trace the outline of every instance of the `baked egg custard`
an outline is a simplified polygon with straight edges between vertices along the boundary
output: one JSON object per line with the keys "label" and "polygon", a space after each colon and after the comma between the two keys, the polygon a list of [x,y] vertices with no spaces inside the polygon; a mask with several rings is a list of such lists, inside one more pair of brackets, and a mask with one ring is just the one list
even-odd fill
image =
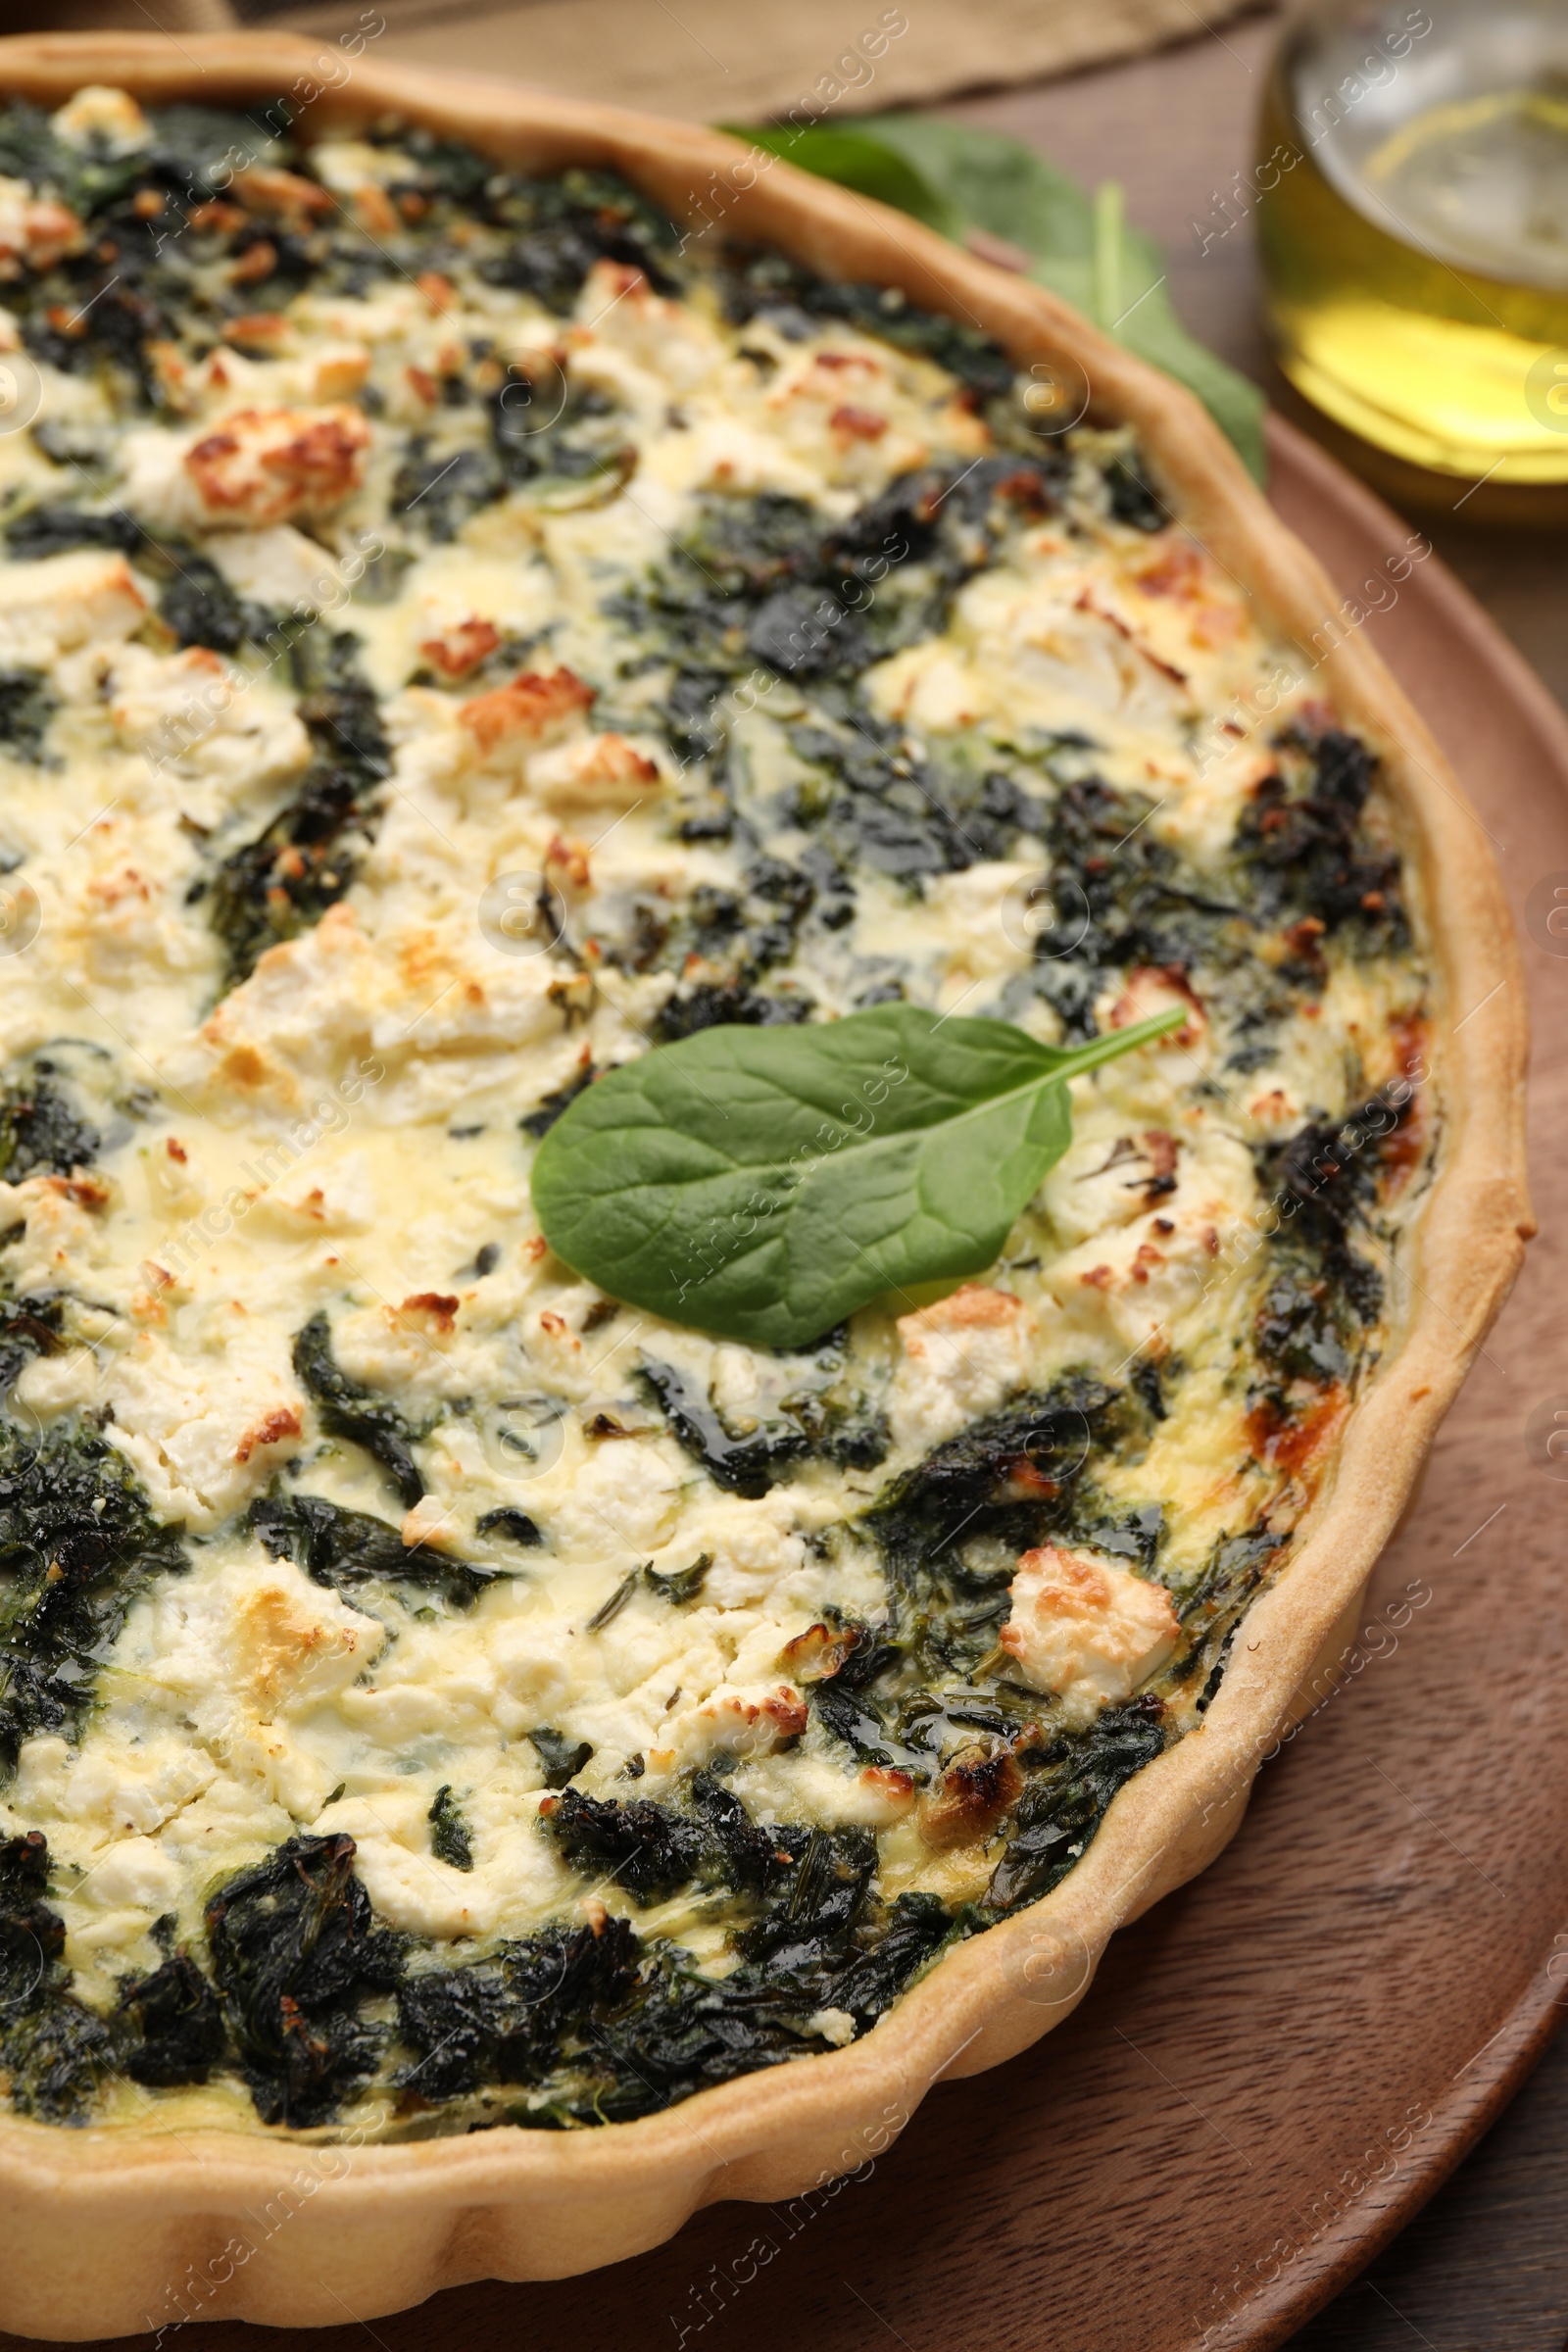
{"label": "baked egg custard", "polygon": [[[1060,1883],[1127,1780],[1202,1721],[1248,1603],[1284,1566],[1363,1381],[1396,1326],[1397,1271],[1437,1129],[1424,1056],[1427,954],[1376,758],[1166,500],[1129,430],[1070,424],[978,329],[673,223],[611,173],[530,177],[395,121],[310,146],[278,108],[229,116],[91,87],[59,110],[0,114],[0,360],[19,388],[0,455],[0,2072],[13,2109],[46,2123],[427,2134],[504,2123],[559,2130],[635,2118],[729,2078],[854,2041],[942,1954]],[[540,1143],[605,1072],[712,1028],[810,1025],[900,1003],[1076,1044],[1179,1009],[1166,1037],[1071,1082],[1072,1138],[992,1265],[940,1295],[886,1295],[795,1351],[705,1331],[701,1266],[681,1322],[625,1305],[550,1251],[529,1197]]]}

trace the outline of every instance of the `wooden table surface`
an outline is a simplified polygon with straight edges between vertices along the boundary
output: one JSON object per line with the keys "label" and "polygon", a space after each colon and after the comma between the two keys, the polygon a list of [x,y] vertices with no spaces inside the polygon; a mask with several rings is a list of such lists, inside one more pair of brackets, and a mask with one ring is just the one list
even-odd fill
{"label": "wooden table surface", "polygon": [[[1132,219],[1165,245],[1176,305],[1195,332],[1260,382],[1297,422],[1307,418],[1272,367],[1260,329],[1255,253],[1247,220],[1202,252],[1190,224],[1250,161],[1253,117],[1274,24],[1254,18],[1162,56],[1054,84],[967,102],[948,111],[1026,139],[1085,181],[1121,180]],[[1295,2351],[1562,2352],[1568,2324],[1568,2035],[1557,2041],[1499,2122],[1434,2199],[1356,2282],[1293,2340]],[[1568,582],[1560,541],[1468,528],[1462,515],[1421,519],[1442,554],[1566,704],[1568,696]],[[416,2314],[353,2329],[387,2352],[439,2340],[452,2345],[553,2344],[560,2334],[586,2352],[597,2352],[596,2301],[615,2298],[615,2273],[597,2282],[545,2290],[522,2303],[514,2290],[474,2287]],[[907,2169],[857,2196],[876,2199],[892,2288],[902,2275],[907,2293],[878,2309],[848,2280],[842,2287],[865,2307],[847,2333],[824,2326],[813,2299],[841,2282],[805,2274],[797,2342],[932,2344],[919,2326],[918,2246],[941,2238],[943,2197],[914,2151]],[[949,2092],[956,2110],[973,2109],[973,2157],[984,2161],[990,2122],[1004,2144],[1008,2104],[1030,2096],[1031,2076],[1009,2072]],[[745,2230],[746,2209],[727,2206],[695,2224],[665,2267],[679,2279]],[[185,2332],[190,2352],[265,2352],[305,2338],[195,2327]],[[633,2352],[680,2338],[656,2296],[641,2328],[612,2337]],[[1039,2278],[1041,2333],[1029,2352],[1052,2352],[1050,2272]],[[1540,1250],[1526,1283],[1551,1281],[1555,1251]],[[1102,2352],[1144,2352],[1118,2329]],[[1106,1966],[1106,1998],[1115,2001],[1118,1962]],[[1018,2261],[1021,2249],[1003,2240],[995,2259]],[[1250,1867],[1242,1851],[1227,1864],[1234,1878]],[[1259,1799],[1265,1818],[1278,1793],[1266,1788]]]}
{"label": "wooden table surface", "polygon": [[[1254,115],[1277,23],[1269,16],[1233,24],[1175,52],[1041,87],[969,101],[945,111],[1026,140],[1084,181],[1121,180],[1130,218],[1162,242],[1177,309],[1193,331],[1263,386],[1283,412],[1311,430],[1311,417],[1272,363],[1260,321],[1258,265],[1250,219],[1202,248],[1193,220],[1212,223],[1211,198],[1250,165]],[[1568,2332],[1568,2036],[1561,2037],[1500,2121],[1427,2207],[1360,2279],[1293,2340],[1299,2352],[1561,2352]],[[1561,699],[1568,704],[1568,565],[1562,537],[1468,526],[1462,514],[1420,517],[1439,552]]]}

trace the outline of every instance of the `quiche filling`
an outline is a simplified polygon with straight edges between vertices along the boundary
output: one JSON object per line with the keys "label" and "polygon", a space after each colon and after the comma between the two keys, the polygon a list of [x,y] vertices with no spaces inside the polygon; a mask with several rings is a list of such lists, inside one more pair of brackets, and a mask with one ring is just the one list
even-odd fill
{"label": "quiche filling", "polygon": [[[90,89],[58,112],[0,115],[0,343],[20,395],[0,443],[0,2070],[13,2110],[48,2122],[399,2133],[617,2121],[865,2034],[918,1973],[1070,1872],[1120,1787],[1202,1719],[1249,1600],[1277,1572],[1397,1308],[1396,1270],[1431,1157],[1419,924],[1374,758],[1162,498],[1126,431],[1052,430],[1003,351],[971,328],[672,224],[603,172],[533,179],[396,123],[312,145],[279,109],[232,118]],[[896,1000],[1076,1042],[1180,1004],[1172,1035],[1072,1082],[1073,1139],[992,1267],[944,1297],[886,1297],[791,1354],[710,1338],[633,1310],[552,1256],[529,1204],[539,1139],[601,1072],[711,1025],[823,1022]]]}

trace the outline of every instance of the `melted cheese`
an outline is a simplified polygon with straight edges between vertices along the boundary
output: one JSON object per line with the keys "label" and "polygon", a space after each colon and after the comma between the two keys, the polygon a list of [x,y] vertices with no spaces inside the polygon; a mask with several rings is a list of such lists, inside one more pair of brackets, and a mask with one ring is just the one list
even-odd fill
{"label": "melted cheese", "polygon": [[[1390,1024],[1417,1002],[1419,979],[1398,962],[1334,963],[1321,994],[1279,1019],[1269,1064],[1238,1073],[1215,1023],[1073,1083],[1074,1142],[982,1285],[857,1319],[856,1374],[889,1413],[893,1450],[873,1474],[815,1458],[757,1500],[719,1491],[637,1390],[646,1358],[673,1366],[741,1428],[781,1392],[772,1360],[608,1304],[547,1253],[530,1211],[524,1109],[643,1047],[678,977],[596,948],[637,894],[677,914],[701,892],[742,891],[757,849],[679,835],[684,778],[657,714],[665,682],[616,610],[710,493],[801,499],[839,521],[912,467],[983,456],[987,430],[941,368],[838,323],[736,328],[608,262],[591,271],[569,322],[466,270],[439,300],[389,276],[358,296],[308,288],[282,303],[266,359],[228,349],[170,365],[178,420],[118,433],[114,496],[154,532],[188,536],[241,595],[353,627],[394,747],[384,810],[346,896],[229,990],[202,893],[213,865],[280,808],[311,757],[284,664],[171,646],[138,564],[94,551],[0,564],[0,656],[45,672],[60,703],[47,769],[3,757],[3,840],[42,908],[37,943],[5,965],[0,1045],[12,1063],[69,1037],[102,1050],[137,1114],[109,1126],[90,1187],[37,1177],[0,1188],[8,1280],[67,1294],[69,1348],[27,1365],[15,1397],[39,1423],[95,1412],[159,1516],[189,1531],[192,1567],[133,1606],[79,1741],[31,1738],[0,1814],[49,1834],[73,1964],[102,2002],[170,1911],[193,1934],[213,1881],[301,1829],[349,1832],[380,1917],[435,1939],[514,1935],[570,1911],[582,1887],[534,1822],[547,1787],[531,1729],[592,1746],[577,1786],[608,1797],[636,1767],[653,1793],[715,1755],[759,1818],[877,1828],[888,1886],[974,1891],[990,1866],[919,1832],[908,1774],[864,1768],[808,1714],[784,1653],[833,1611],[879,1622],[887,1596],[875,1548],[852,1524],[873,1491],[986,1413],[1074,1368],[1116,1377],[1138,1356],[1183,1373],[1146,1452],[1104,1467],[1111,1501],[1166,1500],[1172,1580],[1267,1499],[1243,1423],[1262,1197],[1252,1149],[1391,1075]],[[1252,739],[1206,762],[1194,748],[1201,718],[1256,696],[1283,657],[1234,584],[1178,525],[1150,537],[1108,515],[1099,466],[1113,443],[1084,432],[1060,513],[1029,522],[957,593],[946,627],[884,658],[862,681],[867,707],[930,750],[986,760],[1088,739],[1106,783],[1152,799],[1154,833],[1201,867],[1219,860],[1269,755]],[[853,922],[814,931],[787,972],[831,1016],[890,977],[912,1002],[1005,1014],[1058,1037],[1013,907],[1046,855],[1030,843],[918,884],[858,868]],[[393,479],[416,429],[436,463],[474,447],[474,414],[424,398],[476,339],[499,354],[566,354],[571,380],[615,402],[636,472],[579,508],[510,492],[432,544],[394,511]],[[1005,1645],[1064,1723],[1138,1689],[1170,1649],[1165,1591],[1106,1560],[1046,1578],[1037,1551],[1019,1565]],[[355,1606],[267,1554],[246,1509],[279,1478],[499,1572],[471,1610],[415,1596]],[[294,1334],[326,1309],[338,1364],[420,1426],[425,1496],[407,1517],[372,1459],[328,1433],[290,1357]],[[800,686],[770,673],[731,714],[747,821],[770,856],[799,858]],[[514,875],[550,879],[579,955],[525,952],[484,910]],[[386,182],[388,151],[333,141],[316,159],[328,187],[351,193]],[[458,1790],[475,1849],[471,1873],[434,1857],[429,1808],[441,1788]],[[75,100],[64,134],[136,140],[135,111],[97,91]],[[390,601],[341,604],[373,543],[407,559]],[[0,184],[0,255],[60,232]],[[479,1524],[497,1509],[527,1512],[543,1542],[525,1553]],[[99,393],[45,368],[59,411],[109,418]],[[1114,992],[1102,1019],[1137,1018],[1165,986],[1156,975]],[[708,1559],[700,1596],[676,1607],[649,1580]],[[26,457],[36,497],[71,497],[68,469]],[[509,644],[531,647],[514,681],[473,674]]]}

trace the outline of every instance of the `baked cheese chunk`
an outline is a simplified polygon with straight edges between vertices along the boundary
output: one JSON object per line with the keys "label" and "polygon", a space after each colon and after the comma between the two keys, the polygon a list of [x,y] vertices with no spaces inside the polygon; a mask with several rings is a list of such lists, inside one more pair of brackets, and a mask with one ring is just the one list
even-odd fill
{"label": "baked cheese chunk", "polygon": [[1107,1702],[1126,1700],[1173,1655],[1181,1630],[1170,1595],[1161,1585],[1135,1575],[1118,1564],[1048,1544],[1022,1554],[1009,1590],[1011,1608],[998,1639],[1028,1687],[1060,1699],[1066,1717],[1090,1721]]}

